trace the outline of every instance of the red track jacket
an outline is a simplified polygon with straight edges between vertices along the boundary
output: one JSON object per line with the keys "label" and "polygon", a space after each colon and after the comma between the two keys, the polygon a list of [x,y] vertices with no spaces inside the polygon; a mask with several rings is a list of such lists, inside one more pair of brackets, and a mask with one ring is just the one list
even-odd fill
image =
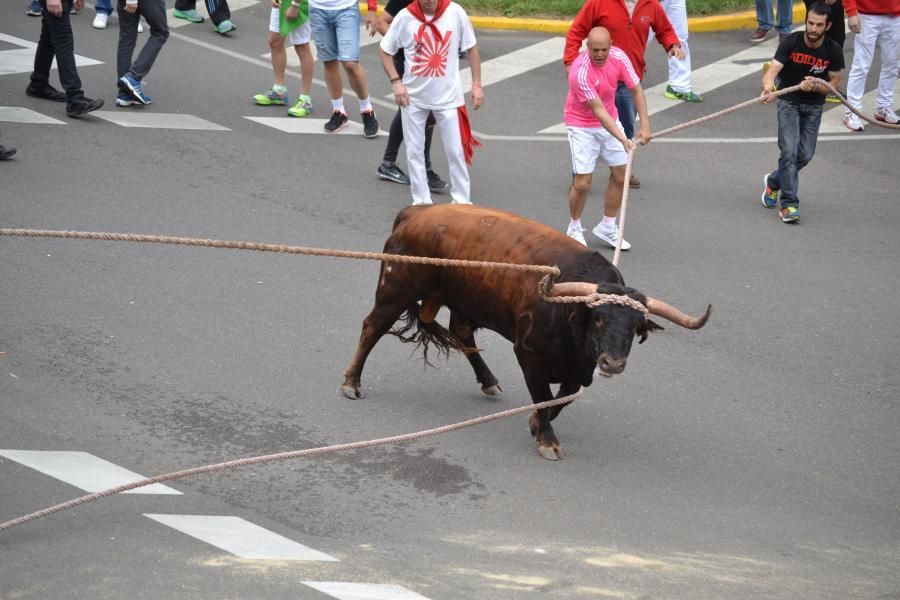
{"label": "red track jacket", "polygon": [[[593,27],[602,26],[610,31],[613,45],[622,49],[629,57],[639,77],[643,78],[646,65],[644,58],[650,28],[654,30],[657,39],[666,50],[679,43],[676,35],[658,0],[638,0],[633,13],[630,18],[623,0],[587,0],[573,22],[567,33],[563,60],[566,65],[571,64],[580,52],[582,44]],[[855,0],[845,0],[845,5]]]}
{"label": "red track jacket", "polygon": [[845,11],[848,16],[854,16],[859,13],[877,15],[896,16],[900,16],[900,0],[844,0],[843,4]]}

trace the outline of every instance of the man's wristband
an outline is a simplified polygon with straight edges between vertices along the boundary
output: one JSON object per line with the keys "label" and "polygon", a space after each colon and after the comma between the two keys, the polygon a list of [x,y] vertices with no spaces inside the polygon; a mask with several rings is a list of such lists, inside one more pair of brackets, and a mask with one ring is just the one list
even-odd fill
{"label": "man's wristband", "polygon": [[367,3],[368,11],[368,12],[373,13],[377,12],[377,0],[368,0],[368,5]]}
{"label": "man's wristband", "polygon": [[399,76],[395,78],[391,78],[390,81],[392,84],[398,82],[402,80],[402,78],[403,77]]}

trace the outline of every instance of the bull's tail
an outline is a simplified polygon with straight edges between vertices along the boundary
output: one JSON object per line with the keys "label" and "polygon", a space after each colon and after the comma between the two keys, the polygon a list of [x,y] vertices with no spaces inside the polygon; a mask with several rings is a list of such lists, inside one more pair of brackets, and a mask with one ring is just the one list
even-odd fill
{"label": "bull's tail", "polygon": [[388,333],[398,337],[402,342],[413,343],[422,348],[425,365],[434,366],[428,359],[429,348],[433,345],[437,350],[439,355],[443,354],[445,358],[449,356],[450,350],[466,351],[464,344],[447,329],[437,322],[432,315],[425,315],[424,320],[418,303],[412,303],[400,318],[396,327]]}

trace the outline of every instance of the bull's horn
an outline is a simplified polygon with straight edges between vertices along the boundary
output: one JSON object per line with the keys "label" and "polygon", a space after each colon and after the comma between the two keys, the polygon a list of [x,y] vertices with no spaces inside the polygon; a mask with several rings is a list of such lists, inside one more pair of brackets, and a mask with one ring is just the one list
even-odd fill
{"label": "bull's horn", "polygon": [[561,283],[554,283],[550,291],[549,296],[588,296],[596,292],[598,288],[597,284],[593,284],[585,282],[565,282]]}
{"label": "bull's horn", "polygon": [[707,308],[704,314],[699,317],[692,317],[669,305],[659,300],[652,298],[647,298],[646,306],[650,313],[664,318],[685,328],[692,329],[698,329],[704,326],[710,315],[712,308],[711,303]]}

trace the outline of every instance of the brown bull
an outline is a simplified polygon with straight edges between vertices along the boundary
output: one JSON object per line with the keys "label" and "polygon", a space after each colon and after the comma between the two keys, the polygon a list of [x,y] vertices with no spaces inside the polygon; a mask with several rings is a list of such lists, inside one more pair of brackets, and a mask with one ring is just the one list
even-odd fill
{"label": "brown bull", "polygon": [[[489,328],[511,341],[534,404],[553,398],[551,384],[560,384],[557,397],[568,395],[591,383],[595,374],[610,376],[623,372],[635,335],[643,342],[651,331],[663,328],[646,317],[655,314],[691,330],[704,326],[712,307],[696,319],[624,285],[620,272],[604,257],[550,227],[504,211],[457,205],[409,206],[399,213],[384,248],[385,253],[433,257],[558,266],[562,273],[548,291],[550,296],[605,294],[595,303],[554,304],[540,297],[538,273],[478,268],[460,268],[382,263],[374,307],[364,321],[359,344],[345,375],[342,391],[348,398],[361,398],[361,374],[366,358],[376,343],[405,312],[405,325],[390,333],[425,346],[432,342],[444,352],[454,349],[464,351],[485,394],[494,395],[501,391],[497,380],[477,350],[473,333],[479,328]],[[562,457],[560,444],[550,424],[563,407],[533,412],[528,422],[541,456],[550,460]],[[448,330],[434,320],[441,305],[451,310]]]}

